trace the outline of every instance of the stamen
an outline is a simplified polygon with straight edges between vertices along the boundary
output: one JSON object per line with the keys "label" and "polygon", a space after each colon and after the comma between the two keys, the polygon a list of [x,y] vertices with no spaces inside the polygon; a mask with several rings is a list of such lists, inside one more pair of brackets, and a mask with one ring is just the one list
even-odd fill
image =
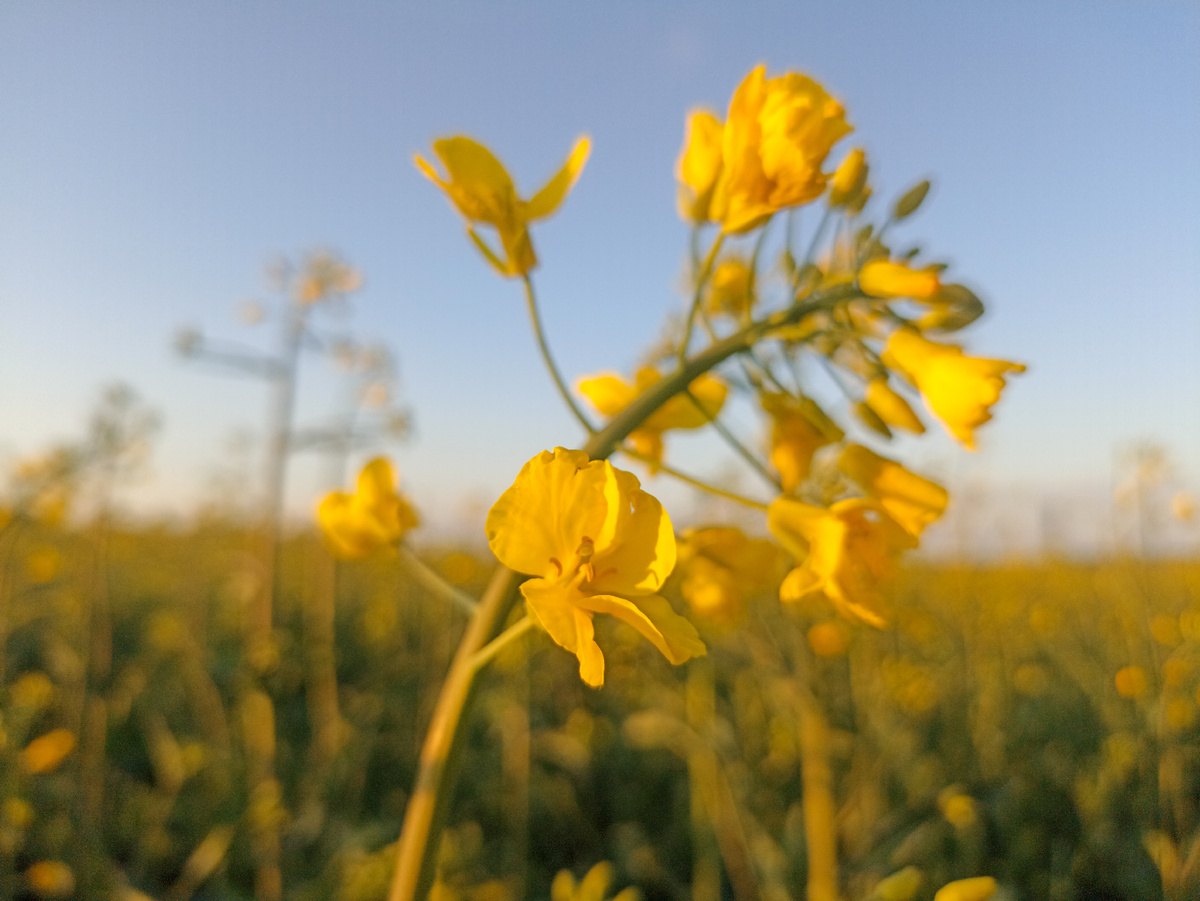
{"label": "stamen", "polygon": [[563,567],[560,561],[556,557],[551,557],[550,561],[555,567],[557,571],[557,576],[561,577],[563,573]]}

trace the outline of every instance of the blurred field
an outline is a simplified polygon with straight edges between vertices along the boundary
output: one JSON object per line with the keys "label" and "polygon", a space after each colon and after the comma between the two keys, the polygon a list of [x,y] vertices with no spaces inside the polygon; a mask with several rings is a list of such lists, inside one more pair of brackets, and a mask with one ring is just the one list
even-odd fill
{"label": "blurred field", "polygon": [[[710,655],[677,669],[619,622],[598,623],[610,665],[606,687],[596,692],[579,682],[576,660],[540,634],[506,651],[488,677],[442,851],[439,899],[546,898],[555,872],[612,861],[615,889],[636,884],[646,899],[802,898],[806,868],[801,783],[800,742],[802,721],[828,767],[846,898],[928,898],[948,880],[990,873],[1013,898],[1144,899],[1199,897],[1197,686],[1200,681],[1200,563],[1128,560],[910,568],[894,588],[893,631],[853,630],[820,610],[786,611],[770,592],[751,600],[736,630],[698,618]],[[215,517],[180,528],[128,529],[106,519],[72,527],[48,517],[18,516],[0,532],[3,704],[0,758],[0,897],[252,898],[250,837],[266,818],[279,826],[287,898],[382,899],[429,712],[466,617],[419,586],[397,558],[335,564],[315,533],[292,534],[283,547],[273,647],[258,650],[276,729],[237,683],[247,609],[261,579],[253,530]],[[485,560],[447,548],[420,555],[453,582],[478,592],[490,573]],[[274,740],[278,793],[248,793],[245,748]],[[913,894],[895,879],[871,894],[879,880],[911,865],[924,874]]]}

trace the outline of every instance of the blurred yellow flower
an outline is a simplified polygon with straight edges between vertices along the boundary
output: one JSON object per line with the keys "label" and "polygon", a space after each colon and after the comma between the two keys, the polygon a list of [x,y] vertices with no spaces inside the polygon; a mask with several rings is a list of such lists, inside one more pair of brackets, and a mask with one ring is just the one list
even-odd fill
{"label": "blurred yellow flower", "polygon": [[679,549],[679,562],[683,575],[680,589],[693,614],[723,625],[734,625],[744,615],[747,596],[770,587],[777,580],[783,561],[782,551],[770,541],[749,538],[740,530],[730,526],[685,530]]}
{"label": "blurred yellow flower", "polygon": [[1025,365],[1006,361],[966,356],[959,346],[930,341],[911,329],[901,328],[892,333],[883,352],[884,363],[906,375],[921,392],[931,412],[941,420],[949,432],[970,450],[975,448],[973,430],[991,419],[990,407],[998,401],[1008,372],[1025,372]]}
{"label": "blurred yellow flower", "polygon": [[1197,707],[1190,697],[1182,696],[1176,696],[1167,701],[1164,706],[1164,717],[1168,725],[1175,731],[1183,731],[1195,724],[1197,717]]}
{"label": "blurred yellow flower", "polygon": [[786,492],[793,492],[809,475],[814,454],[822,447],[836,442],[844,438],[844,433],[815,402],[808,398],[797,398],[780,393],[762,392],[759,403],[772,420],[770,443],[770,461],[780,476],[782,488]]}
{"label": "blurred yellow flower", "polygon": [[722,151],[723,126],[711,112],[698,110],[689,114],[687,136],[677,164],[677,178],[679,182],[678,206],[681,218],[694,224],[699,224],[710,220],[710,206],[723,166]]}
{"label": "blurred yellow flower", "polygon": [[814,652],[819,656],[829,658],[841,656],[846,653],[849,646],[850,636],[847,626],[837,620],[828,620],[811,626],[807,634],[807,641]]}
{"label": "blurred yellow flower", "polygon": [[[726,386],[715,378],[706,374],[694,379],[688,389],[700,406],[685,394],[676,395],[667,401],[638,428],[630,434],[629,439],[637,451],[652,459],[651,472],[655,471],[663,455],[662,432],[671,429],[697,429],[705,426],[721,411],[727,392]],[[655,367],[648,366],[639,368],[632,385],[615,373],[602,373],[577,380],[576,387],[603,416],[614,417],[662,378]]]}
{"label": "blurred yellow flower", "polygon": [[708,313],[713,316],[727,315],[739,317],[752,308],[755,300],[752,287],[753,277],[752,269],[746,259],[740,256],[731,256],[721,261],[715,269],[710,280],[705,306]]}
{"label": "blurred yellow flower", "polygon": [[726,233],[741,233],[758,226],[778,210],[813,201],[825,191],[827,176],[820,170],[833,144],[853,129],[845,120],[843,107],[816,82],[795,72],[766,80],[764,65],[751,71],[733,95],[722,137],[723,170],[710,203],[710,218],[721,222]]}
{"label": "blurred yellow flower", "polygon": [[1194,670],[1193,661],[1185,658],[1173,657],[1163,662],[1162,671],[1164,685],[1171,687],[1179,687],[1187,680]]}
{"label": "blurred yellow flower", "polygon": [[885,621],[880,612],[883,605],[879,584],[894,572],[899,552],[917,546],[916,539],[889,515],[877,502],[866,499],[841,500],[828,508],[814,506],[782,496],[771,503],[768,512],[768,528],[792,555],[803,562],[789,573],[780,589],[782,601],[793,602],[822,591],[845,617],[883,628]]}
{"label": "blurred yellow flower", "polygon": [[922,871],[914,866],[908,866],[878,882],[869,897],[874,901],[911,901],[916,896],[922,885],[924,878]]}
{"label": "blurred yellow flower", "polygon": [[885,260],[872,260],[865,264],[859,274],[859,284],[865,294],[879,298],[898,298],[905,297],[920,300],[929,300],[937,295],[941,287],[937,269],[931,268],[915,270],[902,263],[898,263]]}
{"label": "blurred yellow flower", "polygon": [[1114,677],[1114,684],[1119,694],[1124,697],[1133,699],[1142,696],[1148,689],[1148,680],[1144,671],[1139,666],[1128,666],[1119,670]]}
{"label": "blurred yellow flower", "polygon": [[73,872],[66,864],[59,861],[39,861],[28,868],[25,872],[25,879],[30,889],[39,896],[45,898],[61,898],[70,896],[74,890],[75,882]]}
{"label": "blurred yellow flower", "polygon": [[28,774],[42,774],[53,772],[74,749],[76,745],[76,738],[70,730],[60,728],[51,731],[31,741],[22,751],[20,756],[22,769]]}
{"label": "blurred yellow flower", "polygon": [[578,656],[582,681],[597,688],[604,682],[604,658],[594,639],[593,614],[608,613],[636,628],[675,665],[706,651],[692,624],[674,612],[667,601],[656,593],[675,566],[676,544],[669,517],[655,498],[641,489],[638,478],[603,461],[589,461],[586,453],[559,447],[532,458],[487,514],[486,533],[492,551],[503,564],[516,571],[536,576],[520,586],[530,612],[557,643]]}
{"label": "blurred yellow flower", "polygon": [[845,447],[839,459],[839,469],[862,487],[897,522],[914,536],[919,536],[925,527],[943,514],[950,496],[943,487],[908,470],[896,462],[883,457],[860,445],[850,444]]}
{"label": "blurred yellow flower", "polygon": [[362,558],[376,550],[395,545],[405,532],[419,525],[418,518],[405,497],[398,493],[396,472],[390,462],[383,458],[377,458],[366,464],[360,473],[355,494],[335,491],[324,498],[318,508],[318,520],[332,550],[337,556],[348,559]]}
{"label": "blurred yellow flower", "polygon": [[[550,901],[606,901],[606,895],[613,878],[613,867],[609,862],[602,861],[591,868],[582,880],[577,881],[572,873],[568,870],[559,871],[552,882],[550,893]],[[611,901],[636,901],[641,895],[635,887],[628,887],[617,894]]]}
{"label": "blurred yellow flower", "polygon": [[[447,194],[453,204],[468,222],[468,233],[479,249],[500,273],[509,277],[524,275],[538,265],[526,224],[556,213],[582,171],[590,151],[590,138],[579,137],[564,165],[540,190],[527,200],[521,199],[507,170],[485,146],[463,135],[434,141],[434,151],[446,169],[447,177],[443,178],[431,164],[418,154],[413,157],[418,168]],[[495,227],[502,246],[502,258],[483,240],[475,229],[476,222]]]}
{"label": "blurred yellow flower", "polygon": [[906,400],[891,388],[886,377],[881,377],[870,380],[865,392],[864,402],[886,425],[906,430],[915,434],[923,434],[926,428]]}
{"label": "blurred yellow flower", "polygon": [[996,880],[991,877],[976,877],[967,879],[954,881],[941,888],[934,896],[934,901],[985,901],[994,895],[998,887]]}
{"label": "blurred yellow flower", "polygon": [[31,582],[38,584],[44,584],[53,580],[59,573],[63,564],[63,555],[54,547],[41,547],[31,551],[26,560],[26,568]]}
{"label": "blurred yellow flower", "polygon": [[855,200],[866,184],[868,168],[865,159],[865,151],[861,148],[856,148],[849,153],[835,171],[831,184],[829,202],[831,206],[843,206]]}

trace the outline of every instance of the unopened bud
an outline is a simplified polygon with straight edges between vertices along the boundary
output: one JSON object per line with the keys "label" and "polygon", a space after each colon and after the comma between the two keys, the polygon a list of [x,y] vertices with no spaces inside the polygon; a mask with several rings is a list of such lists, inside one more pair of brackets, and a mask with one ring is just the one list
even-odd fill
{"label": "unopened bud", "polygon": [[829,202],[831,206],[842,206],[853,200],[865,185],[868,169],[865,159],[865,154],[862,148],[856,148],[850,152],[836,170],[832,180]]}
{"label": "unopened bud", "polygon": [[931,186],[931,182],[927,179],[920,182],[904,194],[897,202],[894,209],[894,217],[898,222],[916,212],[926,197]]}

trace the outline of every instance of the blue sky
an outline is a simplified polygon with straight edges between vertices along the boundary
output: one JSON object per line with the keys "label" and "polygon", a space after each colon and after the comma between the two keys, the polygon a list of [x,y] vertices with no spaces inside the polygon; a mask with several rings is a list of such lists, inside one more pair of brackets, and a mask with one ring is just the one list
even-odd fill
{"label": "blue sky", "polygon": [[[568,375],[629,368],[681,300],[676,289],[688,232],[675,214],[673,172],[687,110],[700,104],[723,111],[734,88],[755,63],[812,74],[843,102],[870,157],[876,191],[891,196],[926,174],[936,179],[930,201],[904,230],[989,300],[989,316],[968,333],[970,351],[1027,362],[971,456],[941,438],[906,447],[907,457],[946,477],[1060,493],[1108,486],[1117,449],[1143,436],[1166,444],[1189,481],[1200,475],[1200,307],[1200,7],[1193,3],[498,4],[9,2],[0,7],[0,455],[26,454],[79,432],[103,382],[128,381],[165,417],[151,475],[132,493],[139,509],[184,511],[201,498],[233,431],[257,429],[267,402],[261,386],[209,375],[172,354],[171,338],[182,325],[266,345],[271,334],[236,322],[240,302],[267,295],[262,267],[272,257],[329,245],[363,271],[367,287],[353,299],[355,332],[388,342],[400,359],[403,397],[416,414],[417,438],[394,451],[407,485],[432,520],[451,527],[494,499],[533,452],[580,438],[540,367],[517,288],[494,277],[465,239],[459,219],[410,161],[438,136],[464,132],[488,143],[528,191],[557,168],[578,133],[593,136],[593,158],[559,216],[537,227],[538,279],[548,334]],[[702,473],[728,469],[733,458],[705,439],[673,441],[674,458]],[[316,361],[305,371],[302,419],[328,410],[332,371]],[[312,462],[299,461],[292,484],[293,508],[303,511],[323,485]]]}

